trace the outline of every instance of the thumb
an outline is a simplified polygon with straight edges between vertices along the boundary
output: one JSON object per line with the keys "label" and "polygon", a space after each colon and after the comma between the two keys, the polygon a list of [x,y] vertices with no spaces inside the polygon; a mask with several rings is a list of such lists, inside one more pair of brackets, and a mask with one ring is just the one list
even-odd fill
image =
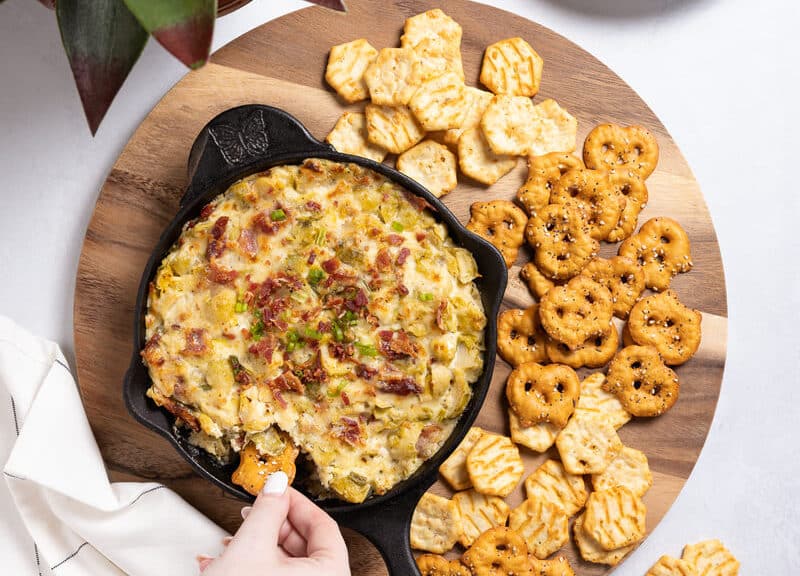
{"label": "thumb", "polygon": [[290,499],[287,493],[288,477],[282,470],[271,474],[267,479],[252,508],[237,532],[236,537],[241,543],[250,542],[256,544],[274,546],[278,545],[280,530],[286,519],[289,511]]}

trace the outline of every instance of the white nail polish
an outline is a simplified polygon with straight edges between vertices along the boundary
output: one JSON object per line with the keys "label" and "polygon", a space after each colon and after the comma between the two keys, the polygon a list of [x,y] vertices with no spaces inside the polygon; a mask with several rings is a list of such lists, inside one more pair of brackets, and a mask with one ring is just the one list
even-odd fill
{"label": "white nail polish", "polygon": [[248,506],[247,507],[243,507],[241,510],[241,515],[243,519],[247,519],[246,518],[249,514],[252,508],[253,507]]}
{"label": "white nail polish", "polygon": [[277,471],[269,475],[261,492],[263,495],[282,495],[286,490],[288,486],[288,476],[282,471]]}

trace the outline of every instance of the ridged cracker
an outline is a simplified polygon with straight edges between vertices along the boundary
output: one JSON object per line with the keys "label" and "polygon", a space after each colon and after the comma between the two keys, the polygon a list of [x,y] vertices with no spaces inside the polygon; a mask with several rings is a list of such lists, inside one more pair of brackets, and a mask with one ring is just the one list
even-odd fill
{"label": "ridged cracker", "polygon": [[698,576],[737,576],[740,563],[723,544],[719,539],[712,539],[685,546],[683,551],[682,558],[694,566]]}
{"label": "ridged cracker", "polygon": [[425,132],[418,123],[409,108],[405,106],[381,106],[373,104],[368,104],[365,109],[367,125],[368,140],[372,143],[382,147],[391,153],[400,154],[412,147],[424,138]]}
{"label": "ridged cracker", "polygon": [[364,79],[364,73],[378,55],[378,51],[365,39],[361,38],[350,42],[334,46],[331,49],[326,70],[325,79],[337,92],[345,100],[350,103],[369,98],[369,90]]}
{"label": "ridged cracker", "polygon": [[403,153],[398,157],[396,165],[397,169],[423,185],[436,197],[441,197],[455,188],[457,184],[456,159],[454,155],[447,147],[432,140],[425,140]]}
{"label": "ridged cracker", "polygon": [[496,154],[490,149],[482,130],[479,126],[462,132],[458,142],[459,167],[464,174],[483,184],[492,185],[509,172],[516,166],[517,158],[512,156]]}
{"label": "ridged cracker", "polygon": [[610,489],[592,492],[587,501],[584,516],[584,530],[589,535],[605,550],[609,551],[634,544],[643,539],[646,531],[646,507],[639,496],[638,496],[622,485]]}
{"label": "ridged cracker", "polygon": [[529,153],[532,142],[536,135],[533,119],[535,110],[531,99],[524,96],[496,95],[487,107],[481,119],[480,124],[490,148],[495,154],[516,155],[524,155]]}
{"label": "ridged cracker", "polygon": [[339,119],[333,129],[328,135],[326,139],[337,151],[360,156],[380,162],[386,157],[386,150],[381,147],[370,142],[367,137],[367,125],[365,115],[360,113],[345,112]]}
{"label": "ridged cracker", "polygon": [[452,488],[456,490],[464,490],[472,486],[466,467],[466,460],[467,456],[475,444],[484,432],[481,428],[475,427],[471,427],[459,445],[440,466],[439,471]]}
{"label": "ridged cracker", "polygon": [[475,127],[479,127],[481,119],[484,113],[486,108],[491,101],[493,97],[492,93],[468,85],[465,89],[467,98],[469,102],[464,116],[460,125],[456,128],[446,130],[443,136],[444,143],[452,147],[457,147],[460,137],[465,131]]}
{"label": "ridged cracker", "polygon": [[540,499],[526,499],[521,505],[511,511],[509,518],[509,527],[517,532],[525,538],[529,552],[540,559],[545,559],[569,541],[569,523],[567,515],[562,507],[546,500]]}
{"label": "ridged cracker", "polygon": [[412,548],[440,554],[452,549],[460,535],[460,517],[458,508],[452,500],[430,493],[425,493],[418,503],[412,517],[410,532],[410,541]]}
{"label": "ridged cracker", "polygon": [[509,515],[510,509],[503,499],[496,496],[488,496],[473,490],[466,490],[455,494],[452,499],[459,509],[461,521],[461,532],[460,543],[465,547],[471,546],[480,534],[493,527],[505,525]]}
{"label": "ridged cracker", "polygon": [[506,94],[532,97],[538,92],[543,68],[543,60],[527,42],[521,38],[515,37],[502,40],[487,47],[483,58],[480,77],[481,82],[496,94]]}
{"label": "ridged cracker", "polygon": [[604,420],[582,413],[576,413],[561,432],[556,440],[556,445],[565,469],[572,474],[601,474],[622,449],[622,443],[613,426]]}
{"label": "ridged cracker", "polygon": [[419,56],[411,48],[383,48],[379,52],[374,61],[369,65],[364,73],[364,80],[369,90],[370,98],[373,104],[389,106],[403,105],[407,104],[417,89],[421,80],[418,67]]}
{"label": "ridged cracker", "polygon": [[631,419],[631,415],[627,412],[619,401],[616,395],[605,391],[602,387],[606,379],[603,373],[598,372],[588,375],[581,383],[581,394],[576,407],[576,413],[581,412],[598,417],[606,421],[616,429],[620,428]]}
{"label": "ridged cracker", "polygon": [[592,483],[594,490],[598,491],[612,488],[618,486],[623,486],[627,488],[637,496],[642,497],[652,485],[653,479],[646,455],[642,452],[624,445],[619,454],[609,465],[603,473],[592,475]]}
{"label": "ridged cracker", "polygon": [[524,481],[527,499],[541,499],[561,506],[567,515],[571,516],[580,510],[585,504],[587,497],[586,485],[582,476],[570,474],[565,470],[561,462],[556,460],[548,459]]}
{"label": "ridged cracker", "polygon": [[462,79],[456,74],[451,72],[448,72],[422,82],[409,101],[408,105],[423,128],[428,131],[447,130],[461,125],[471,103]]}
{"label": "ridged cracker", "polygon": [[513,442],[526,447],[537,452],[543,452],[550,448],[554,443],[559,431],[559,428],[547,422],[539,423],[529,427],[522,427],[517,416],[512,409],[508,409],[511,437]]}
{"label": "ridged cracker", "polygon": [[577,119],[552,99],[547,99],[534,106],[532,119],[534,135],[528,145],[528,153],[535,156],[541,156],[553,152],[572,152],[576,149]]}
{"label": "ridged cracker", "polygon": [[524,473],[524,467],[517,448],[508,437],[484,432],[467,456],[467,468],[473,487],[478,491],[484,494],[505,497],[513,491]]}
{"label": "ridged cracker", "polygon": [[698,576],[698,573],[692,564],[682,559],[678,559],[664,554],[648,571],[644,576]]}
{"label": "ridged cracker", "polygon": [[617,565],[634,547],[633,545],[628,546],[609,551],[606,550],[584,530],[583,524],[584,520],[584,514],[575,519],[573,526],[573,530],[574,538],[583,559],[589,562],[604,564],[611,566]]}

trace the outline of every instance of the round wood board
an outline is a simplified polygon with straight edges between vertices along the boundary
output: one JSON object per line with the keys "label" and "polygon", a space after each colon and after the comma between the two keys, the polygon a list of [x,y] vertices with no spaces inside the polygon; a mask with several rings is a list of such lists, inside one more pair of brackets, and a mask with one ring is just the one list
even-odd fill
{"label": "round wood board", "polygon": [[[228,530],[237,529],[241,504],[197,476],[165,440],[136,423],[125,410],[120,387],[131,355],[135,293],[142,269],[161,232],[177,211],[178,201],[187,184],[186,162],[193,139],[208,120],[227,108],[246,103],[264,103],[283,108],[301,120],[317,138],[323,139],[345,109],[360,110],[364,104],[344,106],[322,80],[330,46],[364,36],[376,47],[397,46],[405,18],[436,6],[429,2],[413,0],[376,5],[366,0],[349,0],[347,15],[312,7],[289,14],[253,30],[216,52],[206,67],[189,73],[168,93],[141,124],[115,164],[102,189],[85,238],[77,276],[74,317],[78,377],[85,407],[112,480],[156,480],[164,483]],[[648,180],[650,200],[639,221],[658,215],[669,215],[683,224],[691,240],[695,269],[674,279],[673,286],[686,304],[703,312],[703,342],[697,356],[677,370],[681,380],[681,398],[674,408],[661,418],[634,420],[619,431],[624,443],[647,453],[655,483],[646,495],[648,532],[654,528],[673,502],[690,473],[702,447],[714,413],[725,362],[727,319],[724,275],[715,232],[699,188],[684,158],[659,120],[631,88],[589,53],[544,27],[501,10],[463,0],[449,0],[446,11],[464,27],[462,50],[467,83],[477,85],[482,52],[489,43],[516,35],[528,40],[545,60],[541,91],[535,100],[552,97],[579,119],[579,143],[593,126],[604,121],[647,126],[657,137],[662,151],[658,168]],[[527,174],[522,161],[514,171],[488,190],[465,179],[443,201],[466,223],[469,205],[477,199],[511,198]],[[509,366],[498,359],[491,390],[476,424],[486,429],[509,434],[503,392]],[[376,550],[362,537],[346,530],[354,574],[381,575],[387,572]],[[524,251],[510,272],[505,304],[523,308],[533,301],[519,277],[519,268],[530,256]],[[582,562],[572,542],[563,549],[579,574],[603,575],[611,569]],[[522,448],[527,475],[546,457]],[[521,485],[507,500],[513,507],[523,499]],[[438,482],[432,490],[446,495],[451,492]],[[603,245],[603,255],[612,255],[617,246]]]}

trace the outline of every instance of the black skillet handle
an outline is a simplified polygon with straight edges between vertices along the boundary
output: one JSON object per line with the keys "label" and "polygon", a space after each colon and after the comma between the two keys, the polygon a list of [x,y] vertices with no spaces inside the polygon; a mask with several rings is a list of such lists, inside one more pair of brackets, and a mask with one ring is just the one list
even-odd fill
{"label": "black skillet handle", "polygon": [[339,524],[357,531],[367,538],[379,551],[385,562],[390,576],[413,576],[419,574],[414,557],[411,551],[409,533],[413,513],[420,498],[430,483],[423,482],[404,493],[379,505],[332,515]]}
{"label": "black skillet handle", "polygon": [[245,176],[249,169],[256,170],[264,166],[265,161],[278,163],[280,158],[304,154],[312,157],[315,152],[332,150],[331,146],[316,140],[296,118],[284,111],[270,106],[251,104],[230,109],[216,116],[202,130],[195,140],[189,156],[188,167],[190,184],[181,201],[181,207],[203,195],[213,184]]}

